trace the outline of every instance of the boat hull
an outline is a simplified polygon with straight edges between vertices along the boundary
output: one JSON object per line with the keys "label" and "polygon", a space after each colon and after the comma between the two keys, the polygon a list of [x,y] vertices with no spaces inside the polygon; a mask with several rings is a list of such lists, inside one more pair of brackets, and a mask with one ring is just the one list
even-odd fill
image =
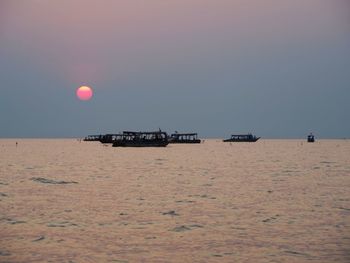
{"label": "boat hull", "polygon": [[102,140],[98,140],[103,144],[111,144],[115,141],[114,140],[110,139],[100,139]]}
{"label": "boat hull", "polygon": [[261,138],[259,137],[252,139],[226,139],[222,141],[224,142],[255,142],[259,140]]}
{"label": "boat hull", "polygon": [[196,144],[201,143],[201,140],[170,140],[169,143],[176,144]]}
{"label": "boat hull", "polygon": [[169,142],[167,141],[152,141],[148,142],[146,141],[141,142],[127,141],[114,141],[112,146],[115,147],[165,147],[167,146]]}

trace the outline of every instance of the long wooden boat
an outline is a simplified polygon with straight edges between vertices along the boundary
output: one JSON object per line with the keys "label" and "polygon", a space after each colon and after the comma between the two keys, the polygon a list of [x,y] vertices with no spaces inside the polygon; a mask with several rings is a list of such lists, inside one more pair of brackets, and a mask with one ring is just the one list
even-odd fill
{"label": "long wooden boat", "polygon": [[113,143],[113,147],[163,147],[167,146],[169,142],[168,140],[168,136],[166,132],[159,131],[149,132],[140,132],[128,131],[124,131]]}
{"label": "long wooden boat", "polygon": [[189,144],[196,143],[200,143],[201,141],[202,140],[198,139],[198,134],[196,133],[178,133],[176,132],[172,134],[171,135],[169,139],[169,143],[184,143]]}
{"label": "long wooden boat", "polygon": [[227,142],[255,142],[261,138],[259,137],[257,137],[249,133],[250,134],[238,134],[230,135],[232,136],[228,139],[225,139],[222,141]]}

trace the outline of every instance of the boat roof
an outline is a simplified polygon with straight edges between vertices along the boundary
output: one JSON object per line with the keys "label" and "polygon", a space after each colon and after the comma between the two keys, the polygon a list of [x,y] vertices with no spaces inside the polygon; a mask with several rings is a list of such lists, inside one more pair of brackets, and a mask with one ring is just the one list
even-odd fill
{"label": "boat roof", "polygon": [[172,136],[174,135],[181,136],[194,136],[198,134],[196,133],[173,133]]}
{"label": "boat roof", "polygon": [[126,134],[166,134],[166,132],[160,131],[152,131],[144,132],[138,131],[140,132],[130,131],[123,131],[124,136]]}
{"label": "boat roof", "polygon": [[246,134],[233,134],[230,136],[254,136],[250,133]]}

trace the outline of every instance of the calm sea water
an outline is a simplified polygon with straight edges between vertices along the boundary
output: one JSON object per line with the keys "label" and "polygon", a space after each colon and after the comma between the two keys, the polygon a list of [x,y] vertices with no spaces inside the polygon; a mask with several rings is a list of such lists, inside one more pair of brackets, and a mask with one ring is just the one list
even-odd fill
{"label": "calm sea water", "polygon": [[199,145],[170,145],[165,148],[113,148],[94,142],[79,142],[75,140],[16,140],[4,140],[0,141],[0,262],[311,262],[350,262],[350,140],[320,140],[313,144],[298,140],[261,140],[255,143],[224,143],[219,140],[207,140]]}

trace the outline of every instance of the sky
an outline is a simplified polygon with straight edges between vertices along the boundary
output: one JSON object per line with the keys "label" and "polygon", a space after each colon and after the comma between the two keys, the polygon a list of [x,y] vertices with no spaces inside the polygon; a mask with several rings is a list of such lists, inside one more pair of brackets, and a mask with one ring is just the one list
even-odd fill
{"label": "sky", "polygon": [[[0,0],[0,138],[50,138],[83,137],[89,134],[117,133],[126,130],[156,130],[160,128],[169,132],[198,132],[200,137],[213,138],[224,138],[236,133],[250,132],[265,138],[304,138],[311,131],[319,138],[350,138],[350,1],[346,0],[123,0]],[[76,96],[76,89],[84,84],[93,88],[94,96],[90,101],[80,101]]]}

